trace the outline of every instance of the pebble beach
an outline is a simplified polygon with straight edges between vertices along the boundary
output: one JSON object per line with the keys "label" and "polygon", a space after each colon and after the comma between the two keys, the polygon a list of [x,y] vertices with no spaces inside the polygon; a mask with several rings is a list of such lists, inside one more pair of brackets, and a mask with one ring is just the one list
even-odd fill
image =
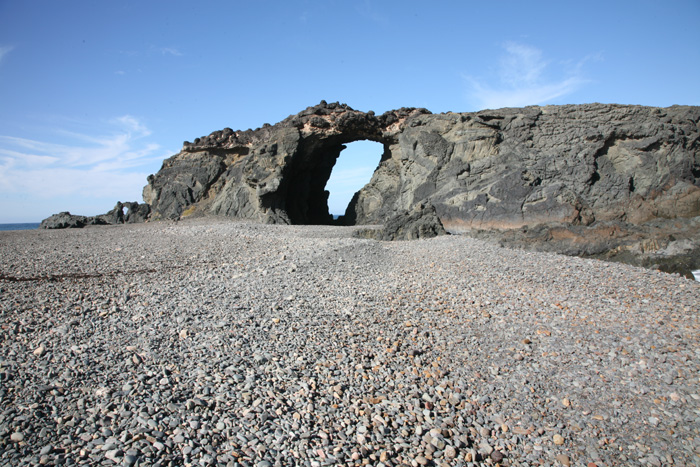
{"label": "pebble beach", "polygon": [[352,227],[265,225],[221,219],[196,219],[68,230],[0,231],[0,466],[46,465],[324,466],[695,466],[700,465],[700,283],[682,277],[620,264],[504,248],[479,240],[456,235],[406,242],[384,242],[352,238]]}

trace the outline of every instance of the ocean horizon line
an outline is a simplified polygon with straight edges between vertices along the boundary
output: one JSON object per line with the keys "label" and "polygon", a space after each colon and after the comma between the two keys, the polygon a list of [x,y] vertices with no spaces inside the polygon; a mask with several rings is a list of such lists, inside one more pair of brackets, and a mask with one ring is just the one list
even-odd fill
{"label": "ocean horizon line", "polygon": [[23,223],[0,223],[0,231],[26,230],[34,230],[39,228],[41,222],[25,222]]}

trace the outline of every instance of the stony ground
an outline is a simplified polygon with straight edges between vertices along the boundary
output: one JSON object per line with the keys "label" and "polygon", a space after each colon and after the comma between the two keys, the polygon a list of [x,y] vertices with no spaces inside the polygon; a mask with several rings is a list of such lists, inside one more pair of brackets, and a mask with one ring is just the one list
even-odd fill
{"label": "stony ground", "polygon": [[272,226],[203,220],[61,231],[1,232],[0,242],[0,465],[314,465],[511,465],[700,465],[700,284],[679,277],[618,264],[499,248],[477,240],[454,236],[419,241],[386,243],[350,238],[350,228]]}

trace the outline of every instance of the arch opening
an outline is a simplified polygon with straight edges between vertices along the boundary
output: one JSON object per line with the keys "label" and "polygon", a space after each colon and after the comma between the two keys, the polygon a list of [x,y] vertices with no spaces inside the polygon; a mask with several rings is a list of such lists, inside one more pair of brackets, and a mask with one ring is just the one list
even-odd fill
{"label": "arch opening", "polygon": [[[346,135],[338,135],[322,139],[308,138],[302,142],[286,169],[280,188],[284,194],[284,198],[271,197],[269,207],[273,209],[275,202],[281,202],[278,208],[283,210],[292,224],[326,225],[330,224],[343,225],[354,225],[355,214],[343,216],[354,202],[353,194],[365,186],[386,155],[387,150],[387,142],[369,135],[358,135],[353,138]],[[347,200],[333,201],[332,208],[335,212],[329,212],[329,203],[330,189],[339,194],[344,191]],[[348,146],[352,147],[350,154],[344,152],[341,164],[336,166],[341,154]],[[355,177],[363,172],[366,176],[365,180]],[[351,182],[354,178],[355,184],[351,183],[344,188],[342,182]],[[332,214],[341,216],[336,220]],[[329,182],[334,172],[333,181]]]}
{"label": "arch opening", "polygon": [[369,182],[380,162],[384,149],[381,143],[369,140],[358,140],[344,145],[342,150],[336,160],[324,189],[328,196],[328,212],[336,222],[343,223],[348,208],[353,196]]}

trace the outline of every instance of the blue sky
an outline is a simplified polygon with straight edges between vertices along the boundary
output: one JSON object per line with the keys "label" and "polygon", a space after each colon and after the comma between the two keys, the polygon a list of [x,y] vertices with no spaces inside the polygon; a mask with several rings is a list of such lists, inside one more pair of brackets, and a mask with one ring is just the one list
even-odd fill
{"label": "blue sky", "polygon": [[[37,221],[62,210],[88,215],[106,212],[119,201],[139,201],[148,174],[158,172],[163,159],[179,151],[183,142],[226,127],[243,130],[277,122],[323,100],[343,102],[358,110],[381,112],[405,106],[425,107],[433,112],[470,111],[508,106],[597,102],[662,106],[677,104],[700,105],[699,1],[497,1],[254,1],[96,1],[0,0],[0,223]],[[381,148],[357,148],[354,155],[347,154],[357,143],[342,153],[328,187],[332,195],[357,190],[347,184],[370,176],[380,157]],[[331,205],[331,212],[343,211],[340,205]]]}

